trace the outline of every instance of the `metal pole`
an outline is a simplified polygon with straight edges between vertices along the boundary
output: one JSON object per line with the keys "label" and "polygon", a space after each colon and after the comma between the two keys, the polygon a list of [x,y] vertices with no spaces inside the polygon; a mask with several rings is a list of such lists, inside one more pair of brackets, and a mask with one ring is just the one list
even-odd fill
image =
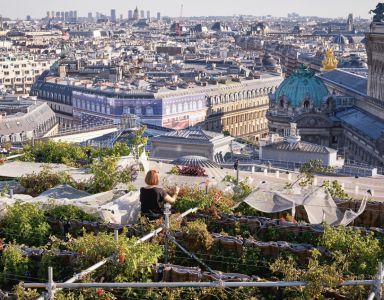
{"label": "metal pole", "polygon": [[383,296],[382,289],[384,273],[383,267],[383,263],[381,262],[379,262],[379,267],[377,279],[375,287],[376,287],[376,298],[379,300],[381,300]]}
{"label": "metal pole", "polygon": [[239,164],[236,170],[236,184],[239,185],[239,166],[240,168]]}
{"label": "metal pole", "polygon": [[119,236],[119,231],[120,230],[116,229],[114,231],[114,239],[117,244]]}
{"label": "metal pole", "polygon": [[[79,288],[167,288],[190,287],[233,287],[231,288],[240,287],[282,287],[305,286],[307,283],[303,281],[280,281],[272,282],[274,281],[256,282],[246,282],[241,282],[144,282],[146,283],[138,282],[124,283],[114,282],[108,283],[104,282],[82,283],[57,283],[54,285],[58,288],[74,289]],[[349,280],[351,281],[346,281],[340,284],[340,286],[363,285],[371,285],[375,284],[376,280]],[[47,284],[45,283],[24,283],[24,288],[45,288]]]}
{"label": "metal pole", "polygon": [[48,267],[48,286],[47,284],[48,290],[48,300],[54,300],[54,296],[55,284],[53,280],[53,269],[52,267]]}
{"label": "metal pole", "polygon": [[166,265],[168,263],[169,251],[169,241],[168,236],[169,234],[170,222],[169,220],[171,212],[171,205],[168,203],[166,203],[164,207],[165,207],[164,215],[165,221],[165,236],[164,255],[164,261]]}

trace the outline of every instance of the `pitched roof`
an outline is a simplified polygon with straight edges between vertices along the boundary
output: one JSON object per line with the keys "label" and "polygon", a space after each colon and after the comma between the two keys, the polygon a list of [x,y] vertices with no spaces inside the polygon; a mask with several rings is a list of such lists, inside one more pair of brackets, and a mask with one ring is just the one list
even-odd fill
{"label": "pitched roof", "polygon": [[315,153],[327,154],[336,152],[336,150],[323,146],[307,142],[301,141],[292,144],[285,141],[284,142],[280,142],[268,145],[262,148],[270,148],[275,150],[284,151],[306,152]]}
{"label": "pitched roof", "polygon": [[351,73],[344,71],[345,70],[336,69],[319,75],[319,78],[345,88],[363,95],[367,95],[367,90],[368,82],[367,78]]}

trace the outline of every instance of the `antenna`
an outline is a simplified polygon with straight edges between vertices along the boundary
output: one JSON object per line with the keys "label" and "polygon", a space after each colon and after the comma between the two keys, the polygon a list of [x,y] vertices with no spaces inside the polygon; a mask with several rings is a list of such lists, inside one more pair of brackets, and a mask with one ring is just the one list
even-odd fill
{"label": "antenna", "polygon": [[183,20],[183,4],[181,4],[181,7],[179,20],[176,24],[176,34],[177,36],[181,36],[181,30],[182,32],[181,28]]}

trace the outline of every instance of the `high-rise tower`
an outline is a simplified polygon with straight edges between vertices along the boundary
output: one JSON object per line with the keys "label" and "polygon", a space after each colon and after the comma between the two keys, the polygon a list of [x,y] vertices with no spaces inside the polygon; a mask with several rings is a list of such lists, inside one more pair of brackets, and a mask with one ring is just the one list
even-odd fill
{"label": "high-rise tower", "polygon": [[133,19],[137,21],[138,19],[139,21],[139,12],[138,7],[136,7],[133,14]]}
{"label": "high-rise tower", "polygon": [[353,19],[354,21],[353,15],[351,12],[348,16],[347,23],[347,30],[348,32],[352,32],[354,29],[354,23]]}

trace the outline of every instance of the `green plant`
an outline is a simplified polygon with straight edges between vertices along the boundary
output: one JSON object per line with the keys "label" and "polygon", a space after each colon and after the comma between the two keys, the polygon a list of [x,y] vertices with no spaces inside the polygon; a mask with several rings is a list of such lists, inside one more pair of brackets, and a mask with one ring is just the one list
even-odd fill
{"label": "green plant", "polygon": [[26,276],[28,271],[29,262],[29,258],[23,255],[23,254],[19,248],[12,244],[10,244],[3,250],[1,260],[3,270],[0,274],[0,276],[4,284],[16,283],[24,279],[24,276]]}
{"label": "green plant", "polygon": [[282,274],[285,281],[292,281],[301,280],[307,282],[306,287],[290,288],[290,290],[299,290],[304,298],[305,299],[323,299],[323,293],[338,286],[342,281],[342,276],[338,268],[338,263],[326,264],[320,264],[319,259],[320,253],[315,249],[306,269],[298,269],[296,261],[291,257],[286,258],[288,259],[279,258],[273,263],[271,264],[270,268],[273,273]]}
{"label": "green plant", "polygon": [[[179,212],[183,212],[191,208],[199,207],[199,208],[208,210],[209,208],[211,212],[215,213],[214,210],[218,213],[218,211],[229,213],[234,205],[235,203],[232,198],[221,191],[217,189],[213,188],[209,189],[208,193],[204,192],[197,187],[185,186],[181,186],[178,199],[172,208]],[[166,189],[171,193],[170,191],[175,190],[171,186]]]}
{"label": "green plant", "polygon": [[222,181],[225,182],[227,182],[235,184],[236,182],[236,178],[234,176],[230,175],[227,174],[223,179]]}
{"label": "green plant", "polygon": [[233,198],[236,202],[239,202],[243,200],[252,193],[252,188],[248,183],[248,178],[243,181],[240,181],[239,183],[234,190],[235,192]]}
{"label": "green plant", "polygon": [[376,272],[378,263],[384,256],[384,251],[380,244],[379,240],[375,238],[373,233],[364,233],[352,228],[346,228],[342,226],[335,228],[331,227],[328,225],[324,225],[324,232],[319,241],[320,245],[324,247],[331,252],[334,259],[341,255],[345,255],[346,268],[348,272],[357,275],[374,275]]}
{"label": "green plant", "polygon": [[119,183],[128,184],[132,181],[136,179],[137,175],[137,170],[132,166],[128,166],[123,168],[119,168],[117,164],[119,158],[112,156],[108,157],[104,157],[99,160],[94,161],[90,167],[90,172],[93,173],[93,177],[88,181],[87,186],[87,190],[93,193],[98,193],[108,191],[112,189]]}
{"label": "green plant", "polygon": [[[115,254],[115,259],[105,266],[99,269],[97,276],[99,278],[103,277],[112,281],[135,281],[148,280],[151,273],[151,266],[156,263],[162,254],[162,249],[159,245],[152,243],[144,243],[136,244],[137,238],[128,239],[125,232],[120,236],[117,243],[112,234],[104,233],[100,233],[96,235],[92,233],[89,234],[84,232],[82,237],[75,239],[69,241],[67,245],[68,249],[80,253],[76,259],[75,264],[78,270],[84,269],[97,262],[105,258]],[[111,263],[113,267],[111,269]]]}
{"label": "green plant", "polygon": [[40,296],[40,293],[35,289],[28,289],[24,288],[22,282],[21,282],[15,286],[14,285],[13,292],[16,296],[16,299],[21,300],[28,300],[35,299]]}
{"label": "green plant", "polygon": [[175,175],[179,175],[180,173],[180,168],[177,166],[173,166],[169,172],[169,174]]}
{"label": "green plant", "polygon": [[332,173],[334,172],[334,168],[327,166],[323,166],[323,162],[320,160],[310,160],[301,166],[299,171],[300,173],[297,180],[293,183],[286,184],[286,188],[291,188],[297,183],[302,187],[313,185],[315,174],[327,174]]}
{"label": "green plant", "polygon": [[327,189],[332,197],[332,198],[337,199],[347,200],[352,198],[344,191],[344,190],[341,185],[337,180],[335,180],[331,182],[329,181],[324,181],[323,183],[323,187]]}
{"label": "green plant", "polygon": [[27,194],[33,196],[37,196],[43,192],[60,184],[67,184],[72,186],[76,188],[81,188],[81,184],[78,184],[68,173],[64,172],[55,173],[48,165],[44,165],[42,169],[39,173],[35,173],[24,175],[19,179],[20,184],[25,188]]}
{"label": "green plant", "polygon": [[25,203],[17,202],[12,206],[8,206],[6,215],[4,217],[1,221],[1,231],[7,241],[15,241],[18,243],[22,243],[31,246],[39,246],[44,245],[51,231],[51,227],[45,220],[44,212],[36,205]]}
{"label": "green plant", "polygon": [[45,210],[45,215],[47,218],[51,218],[55,219],[68,221],[69,220],[73,220],[94,221],[101,221],[99,220],[101,219],[94,215],[85,212],[78,207],[73,205],[54,205],[53,207],[49,207],[49,208]]}
{"label": "green plant", "polygon": [[207,228],[207,226],[204,222],[200,220],[195,220],[197,221],[188,222],[184,228],[183,226],[183,230],[185,234],[184,239],[186,239],[187,244],[189,249],[193,251],[203,251],[201,250],[208,251],[212,246],[214,241],[212,237]]}

